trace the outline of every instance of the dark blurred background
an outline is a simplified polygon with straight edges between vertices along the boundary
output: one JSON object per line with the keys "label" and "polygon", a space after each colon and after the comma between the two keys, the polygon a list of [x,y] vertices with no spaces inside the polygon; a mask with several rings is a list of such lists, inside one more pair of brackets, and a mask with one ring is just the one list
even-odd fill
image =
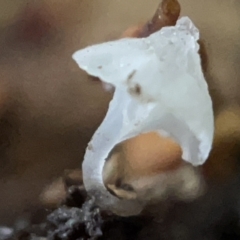
{"label": "dark blurred background", "polygon": [[[99,42],[118,38],[128,27],[147,20],[153,15],[159,0],[146,1],[142,0],[106,0],[102,1],[90,0],[0,0],[0,224],[11,224],[19,217],[31,213],[33,209],[37,209],[39,204],[39,195],[44,187],[57,177],[62,175],[64,169],[68,169],[80,167],[86,145],[94,131],[101,121],[107,109],[108,103],[111,96],[103,90],[100,83],[91,79],[77,67],[71,56],[73,52],[88,45]],[[209,83],[214,96],[214,100],[219,113],[228,107],[233,106],[237,109],[240,102],[239,86],[240,68],[240,45],[240,2],[236,0],[181,0],[182,14],[190,16],[200,30],[202,38],[204,39],[209,57]],[[227,126],[229,118],[225,117],[222,124]],[[240,122],[238,117],[234,126]],[[238,141],[238,135],[233,141]],[[217,151],[215,159],[219,156]],[[234,156],[239,154],[237,150]]]}

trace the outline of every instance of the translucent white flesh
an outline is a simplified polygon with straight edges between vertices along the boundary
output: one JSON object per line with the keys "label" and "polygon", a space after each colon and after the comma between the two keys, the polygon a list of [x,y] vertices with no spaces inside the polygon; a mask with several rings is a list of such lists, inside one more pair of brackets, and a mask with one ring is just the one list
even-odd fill
{"label": "translucent white flesh", "polygon": [[78,65],[89,74],[100,78],[103,82],[111,84],[115,87],[114,95],[105,118],[93,137],[86,152],[83,164],[83,176],[85,186],[88,192],[94,196],[99,205],[120,215],[133,215],[139,213],[142,209],[142,203],[133,202],[116,198],[107,191],[104,185],[102,177],[102,171],[106,158],[115,145],[127,139],[145,132],[154,131],[172,137],[181,147],[183,151],[182,159],[196,165],[200,165],[207,159],[212,145],[214,126],[212,104],[207,85],[202,72],[200,58],[198,53],[199,47],[197,42],[199,38],[199,32],[189,18],[183,16],[174,27],[166,27],[146,38],[140,39],[128,38],[96,45],[78,51],[72,56]]}

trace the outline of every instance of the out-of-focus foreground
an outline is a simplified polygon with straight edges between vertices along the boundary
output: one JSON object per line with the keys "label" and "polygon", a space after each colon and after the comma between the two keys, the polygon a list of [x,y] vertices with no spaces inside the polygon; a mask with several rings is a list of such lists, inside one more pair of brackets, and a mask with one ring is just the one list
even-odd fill
{"label": "out-of-focus foreground", "polygon": [[[87,142],[102,119],[107,108],[110,95],[103,90],[100,82],[93,81],[84,73],[80,71],[71,58],[72,53],[76,50],[88,45],[99,42],[118,38],[128,27],[147,20],[153,13],[159,0],[147,1],[141,0],[137,1],[131,0],[118,1],[72,0],[59,1],[49,0],[29,1],[25,0],[6,1],[0,0],[0,77],[0,192],[0,224],[12,224],[16,218],[30,213],[39,206],[39,195],[44,187],[54,179],[62,174],[65,169],[76,168],[80,166]],[[234,177],[239,150],[237,146],[240,136],[235,130],[240,126],[239,116],[234,113],[240,103],[240,95],[238,94],[240,73],[239,67],[240,9],[240,3],[236,0],[229,1],[213,0],[181,0],[182,15],[188,15],[199,28],[209,56],[209,84],[213,94],[217,111],[216,116],[229,106],[236,106],[231,114],[224,114],[218,127],[224,126],[224,130],[219,131],[219,137],[215,142],[213,153],[205,171],[214,178],[228,181],[227,176]],[[228,162],[228,158],[233,160]],[[223,183],[218,182],[219,186]]]}

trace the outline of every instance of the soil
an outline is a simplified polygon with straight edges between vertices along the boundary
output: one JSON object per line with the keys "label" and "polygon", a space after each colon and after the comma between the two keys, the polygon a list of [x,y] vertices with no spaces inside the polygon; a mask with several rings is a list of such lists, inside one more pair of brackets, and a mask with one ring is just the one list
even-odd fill
{"label": "soil", "polygon": [[[209,191],[201,198],[191,203],[173,202],[168,198],[168,206],[166,211],[161,211],[167,203],[159,203],[159,205],[153,207],[154,211],[142,214],[141,216],[122,218],[101,210],[94,203],[94,199],[89,198],[82,184],[72,181],[75,185],[70,185],[69,178],[65,183],[67,187],[67,194],[60,206],[50,211],[42,210],[42,213],[36,213],[35,219],[23,219],[17,222],[15,226],[11,228],[0,227],[0,240],[7,240],[96,240],[109,240],[113,239],[126,240],[134,239],[139,240],[149,239],[154,240],[176,240],[181,239],[185,240],[198,239],[214,240],[235,239],[240,239],[240,232],[238,207],[239,197],[236,190],[240,182],[240,178],[232,180],[221,189],[209,184]],[[36,224],[39,219],[43,219],[42,220]]]}

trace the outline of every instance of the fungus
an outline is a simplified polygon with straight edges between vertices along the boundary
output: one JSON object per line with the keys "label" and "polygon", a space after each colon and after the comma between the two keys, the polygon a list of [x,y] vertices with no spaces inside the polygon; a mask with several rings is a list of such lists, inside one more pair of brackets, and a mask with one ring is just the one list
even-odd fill
{"label": "fungus", "polygon": [[203,75],[199,53],[199,31],[188,17],[181,17],[174,26],[164,27],[147,37],[143,38],[125,38],[88,47],[73,54],[73,58],[81,68],[89,74],[100,79],[107,84],[111,84],[116,88],[105,118],[95,133],[90,143],[91,148],[87,148],[82,167],[84,184],[89,194],[95,198],[97,204],[104,209],[109,210],[119,215],[136,215],[144,208],[143,203],[136,200],[119,199],[108,192],[103,182],[102,173],[105,161],[114,146],[130,138],[149,132],[155,132],[172,138],[182,147],[182,159],[196,166],[204,163],[208,157],[212,145],[214,129],[214,124],[212,104],[207,85]]}

